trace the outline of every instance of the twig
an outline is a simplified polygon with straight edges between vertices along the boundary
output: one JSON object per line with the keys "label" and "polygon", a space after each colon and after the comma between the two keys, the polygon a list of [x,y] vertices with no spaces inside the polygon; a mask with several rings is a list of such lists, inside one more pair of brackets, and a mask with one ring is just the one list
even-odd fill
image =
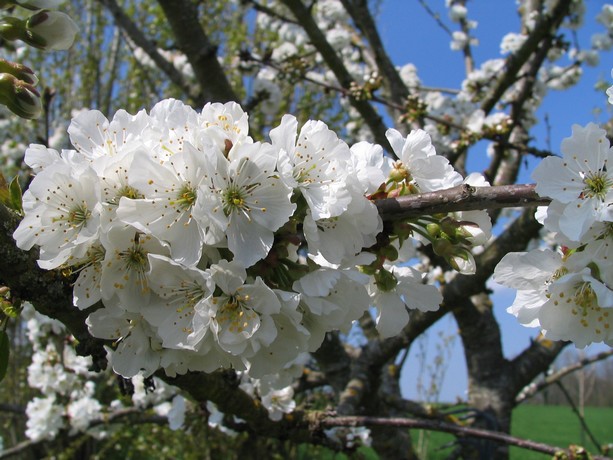
{"label": "twig", "polygon": [[0,412],[8,412],[19,415],[25,415],[25,407],[18,405],[14,404],[10,404],[0,403]]}
{"label": "twig", "polygon": [[296,24],[298,23],[296,21],[273,10],[273,9],[259,3],[254,0],[242,0],[243,4],[249,5],[255,10],[262,13],[287,23]]}
{"label": "twig", "polygon": [[[92,420],[89,425],[88,429],[101,425],[112,423],[119,419],[132,415],[141,413],[140,409],[133,407],[119,410],[110,414],[105,415],[99,419]],[[5,449],[0,452],[0,460],[12,457],[20,454],[24,451],[30,448],[49,441],[48,439],[41,439],[39,440],[30,440],[24,441],[12,447]],[[130,420],[130,423],[135,424],[145,424],[149,423],[158,424],[166,424],[168,421],[167,417],[154,415]],[[79,432],[69,437],[69,441],[83,435],[87,435],[87,432]]]}
{"label": "twig", "polygon": [[[374,426],[403,427],[413,429],[422,429],[434,431],[444,432],[464,437],[469,436],[495,441],[509,445],[516,446],[525,449],[552,455],[558,455],[562,453],[570,454],[569,450],[534,441],[518,438],[504,433],[476,428],[460,426],[438,421],[407,418],[387,418],[363,416],[335,416],[331,417],[326,417],[319,421],[319,426],[327,428],[342,426],[350,427],[365,426]],[[610,458],[602,456],[594,456],[593,460],[605,460]]]}
{"label": "twig", "polygon": [[515,404],[519,404],[532,397],[550,385],[555,383],[564,377],[591,364],[608,358],[613,356],[613,349],[611,349],[589,357],[587,357],[571,365],[564,367],[553,373],[545,377],[545,379],[537,383],[534,383],[527,386],[519,393],[515,400]]}
{"label": "twig", "polygon": [[437,23],[449,36],[452,36],[452,32],[450,28],[441,20],[440,15],[432,10],[427,3],[423,0],[417,0],[420,4],[425,10]]}
{"label": "twig", "polygon": [[590,429],[585,420],[585,418],[580,412],[577,407],[572,398],[560,380],[554,382],[559,388],[562,392],[567,400],[572,410],[577,417],[583,429],[588,435],[590,439],[597,449],[601,452],[601,444],[597,440]]}

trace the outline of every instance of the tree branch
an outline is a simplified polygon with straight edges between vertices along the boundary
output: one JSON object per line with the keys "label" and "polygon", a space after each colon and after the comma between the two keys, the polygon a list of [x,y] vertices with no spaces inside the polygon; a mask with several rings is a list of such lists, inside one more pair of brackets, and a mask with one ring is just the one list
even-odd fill
{"label": "tree branch", "polygon": [[204,102],[218,102],[239,101],[238,97],[234,91],[217,57],[217,46],[210,42],[198,19],[198,10],[196,4],[189,0],[158,0],[171,27],[179,48],[186,56],[193,69],[203,94]]}
{"label": "tree branch", "polygon": [[193,99],[196,104],[202,105],[203,101],[200,97],[193,94],[190,88],[185,81],[182,74],[175,68],[173,64],[166,59],[160,54],[155,46],[142,32],[138,27],[117,3],[115,0],[99,0],[112,15],[116,23],[138,47],[142,48],[145,52],[166,75],[172,83],[178,86],[187,95]]}
{"label": "tree branch", "polygon": [[[393,101],[401,102],[406,100],[409,95],[409,91],[386,51],[379,34],[377,27],[369,10],[367,1],[363,0],[341,0],[344,7],[356,25],[361,31],[369,42],[374,55],[375,61],[380,74],[383,78],[389,92],[389,98]],[[395,109],[395,120],[400,114],[403,108]]]}
{"label": "tree branch", "polygon": [[613,356],[613,349],[611,349],[589,357],[586,357],[571,365],[564,367],[553,373],[548,375],[540,382],[532,383],[521,390],[515,399],[515,403],[518,405],[532,397],[552,384],[553,384],[560,380],[564,377],[589,365]]}
{"label": "tree branch", "polygon": [[[350,88],[353,79],[344,64],[330,44],[316,23],[307,7],[303,4],[302,0],[281,0],[290,10],[296,18],[307,34],[312,44],[320,54],[343,88],[347,90]],[[368,101],[359,100],[350,96],[349,100],[353,106],[360,114],[372,132],[376,143],[380,144],[389,152],[394,152],[385,135],[386,129],[382,118]]]}
{"label": "tree branch", "polygon": [[[113,423],[130,416],[142,414],[141,410],[137,408],[128,408],[119,410],[109,414],[105,414],[102,418],[93,420],[89,424],[89,429],[98,426]],[[22,454],[25,450],[49,441],[48,439],[41,439],[39,440],[30,440],[24,441],[12,447],[0,451],[0,460],[5,459]],[[137,417],[131,417],[130,424],[164,424],[168,423],[168,418],[163,416],[152,415]],[[79,432],[68,437],[69,440],[73,440],[81,436],[89,434],[83,432]]]}
{"label": "tree branch", "polygon": [[[421,429],[449,433],[458,436],[466,436],[477,437],[494,441],[508,445],[516,446],[525,449],[543,453],[558,457],[561,453],[565,453],[569,458],[578,458],[573,456],[572,449],[565,449],[537,442],[514,437],[504,433],[475,428],[460,426],[433,420],[426,420],[407,418],[388,418],[361,416],[335,416],[333,417],[326,417],[318,421],[319,426],[326,428],[342,426],[350,427],[367,426],[376,426],[403,427],[413,429]],[[597,456],[593,456],[593,460],[607,460],[609,457]]]}
{"label": "tree branch", "polygon": [[516,80],[519,71],[523,65],[535,51],[542,40],[552,34],[561,24],[563,20],[569,12],[572,3],[566,0],[558,0],[553,6],[549,14],[543,15],[539,17],[533,29],[521,47],[507,58],[504,67],[504,71],[501,72],[489,96],[485,98],[481,105],[481,109],[488,115],[505,92]]}
{"label": "tree branch", "polygon": [[509,207],[529,207],[549,204],[549,199],[538,196],[534,190],[534,185],[528,184],[522,184],[499,186],[475,187],[465,184],[451,188],[439,191],[374,201],[378,208],[383,221],[394,221],[429,214],[443,213],[483,209],[497,209]]}

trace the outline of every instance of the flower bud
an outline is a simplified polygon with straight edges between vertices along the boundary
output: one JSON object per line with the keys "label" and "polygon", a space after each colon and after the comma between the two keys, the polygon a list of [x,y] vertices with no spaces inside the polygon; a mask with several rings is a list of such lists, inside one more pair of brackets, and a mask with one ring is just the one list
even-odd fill
{"label": "flower bud", "polygon": [[470,251],[467,248],[455,247],[452,255],[447,260],[453,269],[463,274],[468,275],[473,275],[476,271],[476,265],[474,257]]}
{"label": "flower bud", "polygon": [[432,246],[435,253],[436,254],[442,257],[447,258],[451,256],[453,252],[453,244],[449,240],[442,238],[438,238],[432,241]]}
{"label": "flower bud", "polygon": [[378,251],[380,255],[384,256],[387,260],[392,261],[393,261],[397,260],[398,256],[398,251],[395,247],[391,245],[388,245],[383,247]]}
{"label": "flower bud", "polygon": [[10,74],[17,78],[17,79],[29,84],[34,85],[38,84],[38,79],[32,70],[28,67],[24,65],[17,63],[8,61],[4,59],[0,59],[0,73],[5,73]]}
{"label": "flower bud", "polygon": [[28,30],[28,37],[19,37],[32,46],[42,49],[49,50],[66,50],[73,44],[78,28],[72,19],[67,15],[62,12],[43,10],[30,17],[25,24]]}
{"label": "flower bud", "polygon": [[430,223],[426,225],[426,230],[428,234],[429,235],[434,238],[438,237],[439,236],[441,232],[441,228],[439,224],[435,223]]}
{"label": "flower bud", "polygon": [[0,75],[0,103],[4,104],[15,114],[23,118],[30,119],[37,118],[40,114],[42,110],[42,105],[40,95],[36,89],[31,85],[16,78],[10,74],[4,73]]}
{"label": "flower bud", "polygon": [[378,289],[384,292],[388,292],[391,291],[397,286],[398,282],[397,278],[389,271],[383,268],[374,276],[376,285],[377,285]]}
{"label": "flower bud", "polygon": [[459,226],[457,222],[454,219],[447,217],[441,221],[441,226],[442,232],[443,232],[451,237],[457,236],[456,235]]}
{"label": "flower bud", "polygon": [[389,174],[389,179],[395,182],[410,181],[411,179],[411,175],[409,171],[404,164],[400,161],[396,161],[393,166]]}
{"label": "flower bud", "polygon": [[5,17],[0,19],[0,37],[8,41],[13,41],[22,38],[26,31],[25,28],[24,21],[14,17]]}
{"label": "flower bud", "polygon": [[360,265],[362,266],[358,266],[358,270],[362,273],[366,274],[371,276],[375,274],[377,270],[378,269],[371,265]]}

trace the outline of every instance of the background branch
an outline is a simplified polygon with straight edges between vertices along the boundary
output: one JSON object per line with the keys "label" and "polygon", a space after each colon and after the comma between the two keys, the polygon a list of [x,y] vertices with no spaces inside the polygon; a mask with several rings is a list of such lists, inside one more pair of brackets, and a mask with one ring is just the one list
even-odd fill
{"label": "background branch", "polygon": [[[388,418],[361,416],[337,416],[335,417],[326,417],[317,422],[321,426],[327,428],[340,426],[353,427],[361,426],[370,427],[374,426],[403,427],[413,429],[422,429],[449,433],[459,436],[468,436],[486,439],[554,456],[558,456],[563,453],[570,458],[575,458],[571,449],[563,449],[558,447],[523,439],[517,438],[504,433],[475,428],[460,426],[433,420],[426,420],[407,418]],[[593,460],[607,460],[609,457],[599,456],[592,456]]]}
{"label": "background branch", "polygon": [[520,404],[526,400],[532,397],[549,386],[560,380],[567,375],[568,375],[582,369],[587,366],[610,357],[613,356],[613,349],[611,349],[592,356],[586,357],[573,364],[564,367],[546,376],[542,381],[531,384],[525,387],[520,391],[515,400],[516,404]]}

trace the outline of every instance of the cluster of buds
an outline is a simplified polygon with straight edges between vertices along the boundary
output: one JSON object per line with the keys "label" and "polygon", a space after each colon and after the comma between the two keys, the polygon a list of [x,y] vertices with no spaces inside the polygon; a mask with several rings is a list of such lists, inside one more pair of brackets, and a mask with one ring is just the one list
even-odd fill
{"label": "cluster of buds", "polygon": [[361,85],[356,82],[351,82],[349,89],[349,93],[351,97],[357,100],[369,100],[373,98],[373,93],[381,87],[382,83],[382,79],[380,75],[376,72],[372,72],[365,80],[363,84]]}
{"label": "cluster of buds", "polygon": [[426,103],[420,99],[417,95],[410,95],[407,99],[405,103],[405,112],[400,117],[399,122],[409,124],[418,120],[424,117],[427,113],[428,108]]}
{"label": "cluster of buds", "polygon": [[308,62],[305,58],[298,56],[293,56],[285,60],[281,65],[281,78],[286,80],[290,83],[296,83],[304,79],[309,66]]}
{"label": "cluster of buds", "polygon": [[[61,0],[0,0],[0,8],[6,9],[18,6],[35,12],[26,19],[10,16],[0,17],[0,38],[9,41],[21,40],[28,45],[44,50],[64,50],[69,48],[74,41],[78,28],[71,18],[67,14],[50,10],[60,5]],[[34,86],[39,81],[31,69],[21,64],[7,61],[2,59],[0,63],[0,102],[6,106],[17,115],[23,118],[30,119],[37,118],[42,110],[41,96]]]}
{"label": "cluster of buds", "polygon": [[21,64],[15,63],[0,59],[0,102],[9,108],[15,114],[23,118],[30,119],[38,117],[42,109],[40,94],[34,86],[38,80],[31,69]]}

